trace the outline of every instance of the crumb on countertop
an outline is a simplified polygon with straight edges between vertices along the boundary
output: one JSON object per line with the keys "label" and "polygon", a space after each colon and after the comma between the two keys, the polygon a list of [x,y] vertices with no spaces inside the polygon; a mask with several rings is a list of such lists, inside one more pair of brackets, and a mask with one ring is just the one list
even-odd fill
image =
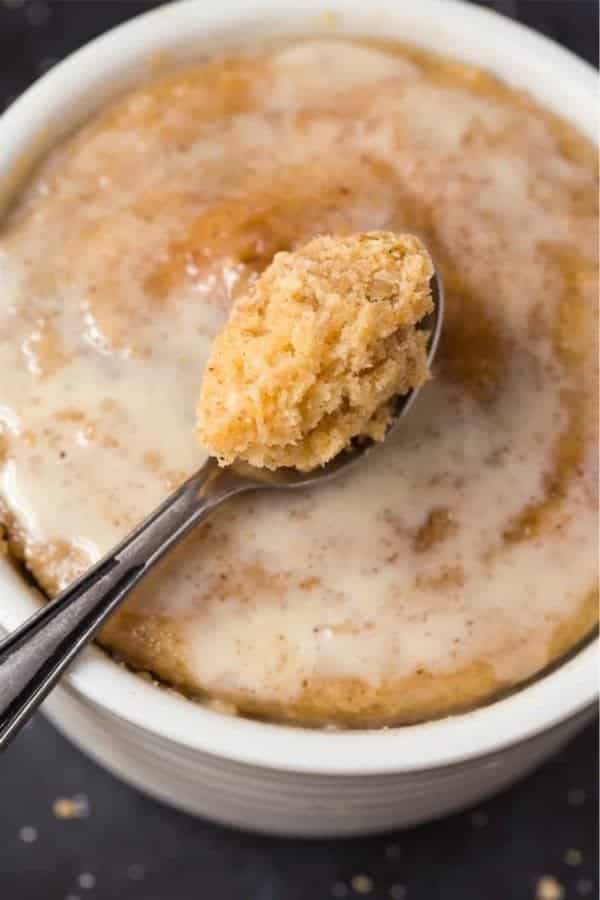
{"label": "crumb on countertop", "polygon": [[538,881],[536,887],[536,900],[563,900],[565,893],[563,885],[553,876],[549,875],[543,875]]}
{"label": "crumb on countertop", "polygon": [[27,843],[34,843],[38,837],[38,833],[36,828],[32,826],[23,826],[19,832],[19,838],[22,842]]}
{"label": "crumb on countertop", "polygon": [[360,873],[352,877],[351,882],[352,889],[356,894],[365,895],[370,893],[374,886],[373,881],[368,875]]}
{"label": "crumb on countertop", "polygon": [[127,873],[128,878],[135,881],[142,881],[146,873],[146,867],[138,863],[134,863],[128,866]]}
{"label": "crumb on countertop", "polygon": [[73,797],[57,797],[53,803],[52,809],[55,817],[59,819],[70,819],[85,818],[89,813],[89,804],[86,795],[80,794]]}
{"label": "crumb on countertop", "polygon": [[566,851],[564,859],[566,864],[572,867],[576,867],[582,864],[583,860],[583,855],[580,849],[574,848],[570,848]]}

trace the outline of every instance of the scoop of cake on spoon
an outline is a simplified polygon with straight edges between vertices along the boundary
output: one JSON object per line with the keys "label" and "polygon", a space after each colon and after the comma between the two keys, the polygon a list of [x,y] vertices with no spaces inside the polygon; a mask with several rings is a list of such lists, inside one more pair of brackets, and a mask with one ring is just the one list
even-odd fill
{"label": "scoop of cake on spoon", "polygon": [[75,657],[127,595],[164,554],[217,507],[236,494],[250,490],[307,488],[337,475],[362,459],[369,448],[383,439],[408,410],[429,374],[444,320],[442,283],[423,244],[416,237],[385,232],[371,232],[343,237],[318,237],[292,253],[278,253],[244,298],[239,300],[221,334],[216,339],[204,376],[199,404],[198,436],[213,456],[118,546],[80,578],[0,643],[0,748],[19,730]]}
{"label": "scoop of cake on spoon", "polygon": [[416,237],[383,232],[372,232],[344,237],[319,236],[294,253],[279,253],[248,295],[238,302],[222,332],[215,339],[203,378],[200,398],[198,432],[201,443],[224,465],[243,459],[254,466],[273,470],[286,466],[308,473],[326,464],[358,437],[382,440],[393,417],[393,399],[420,387],[428,378],[428,332],[418,325],[434,310],[430,284],[434,269],[428,253]]}

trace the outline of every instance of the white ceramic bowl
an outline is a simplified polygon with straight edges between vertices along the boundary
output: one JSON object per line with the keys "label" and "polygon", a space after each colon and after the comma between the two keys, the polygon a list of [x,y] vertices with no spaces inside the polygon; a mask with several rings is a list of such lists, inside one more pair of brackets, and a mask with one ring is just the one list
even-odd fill
{"label": "white ceramic bowl", "polygon": [[[88,754],[126,780],[169,803],[218,821],[261,831],[297,835],[348,835],[416,824],[476,802],[532,769],[581,728],[593,712],[597,683],[595,644],[589,645],[551,673],[508,698],[466,714],[418,726],[367,732],[334,733],[273,725],[220,715],[150,684],[109,660],[96,647],[89,648],[44,706],[51,720]],[[188,0],[156,10],[100,38],[48,73],[0,118],[0,172],[5,173],[5,198],[16,188],[11,172],[23,176],[28,164],[66,131],[165,56],[189,57],[252,37],[331,30],[358,35],[393,36],[487,67],[511,84],[522,87],[595,139],[596,80],[594,70],[550,41],[495,14],[456,0],[419,0],[418,4],[393,0],[331,0],[324,9],[322,0],[221,0],[213,4]],[[0,563],[0,625],[11,630],[33,612],[40,601],[8,563]],[[325,9],[339,13],[333,24]]]}

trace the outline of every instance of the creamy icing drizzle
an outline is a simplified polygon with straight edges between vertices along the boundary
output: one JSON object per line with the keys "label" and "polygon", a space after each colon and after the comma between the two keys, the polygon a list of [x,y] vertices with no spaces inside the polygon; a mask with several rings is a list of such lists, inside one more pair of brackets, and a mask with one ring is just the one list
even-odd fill
{"label": "creamy icing drizzle", "polygon": [[[423,236],[447,280],[448,315],[436,378],[426,388],[406,427],[352,475],[310,494],[253,497],[231,505],[188,541],[128,603],[128,614],[106,639],[113,646],[167,678],[220,695],[245,695],[286,706],[313,680],[351,678],[375,687],[425,669],[441,679],[476,662],[490,664],[498,682],[517,682],[548,662],[557,630],[575,618],[596,576],[594,441],[594,305],[596,294],[594,175],[582,141],[481,73],[367,45],[317,39],[184,72],[122,99],[50,156],[0,231],[1,491],[9,530],[35,575],[53,591],[106,551],[204,459],[194,440],[194,414],[203,362],[232,300],[275,253],[322,231],[410,229]],[[138,622],[153,623],[153,640],[144,638]],[[163,628],[176,635],[177,650],[160,636]],[[564,152],[565,135],[579,152]]]}

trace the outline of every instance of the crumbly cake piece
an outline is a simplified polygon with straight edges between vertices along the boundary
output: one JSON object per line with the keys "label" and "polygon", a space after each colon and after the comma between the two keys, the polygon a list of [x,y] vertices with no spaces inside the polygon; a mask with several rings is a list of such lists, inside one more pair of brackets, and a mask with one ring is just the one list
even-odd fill
{"label": "crumbly cake piece", "polygon": [[432,309],[430,281],[434,269],[428,252],[417,237],[386,232],[370,232],[342,237],[319,236],[296,251],[278,253],[245,298],[237,303],[227,324],[216,339],[204,374],[199,405],[198,435],[202,443],[224,465],[240,458],[260,467],[292,466],[306,471],[328,462],[358,435],[382,441],[391,417],[391,399],[425,383],[429,375],[427,360],[427,333],[416,326]]}

